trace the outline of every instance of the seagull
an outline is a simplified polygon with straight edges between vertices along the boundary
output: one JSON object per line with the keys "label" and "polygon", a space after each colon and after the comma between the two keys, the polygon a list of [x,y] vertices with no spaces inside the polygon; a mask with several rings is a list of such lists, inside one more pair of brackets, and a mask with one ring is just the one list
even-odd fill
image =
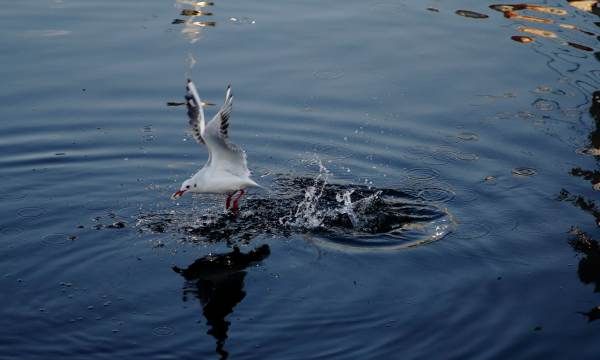
{"label": "seagull", "polygon": [[179,190],[172,194],[171,199],[177,199],[187,192],[196,193],[206,193],[227,194],[225,210],[238,211],[238,202],[245,193],[245,189],[249,187],[261,187],[250,178],[250,172],[247,167],[246,152],[238,146],[230,142],[228,137],[229,121],[232,109],[233,97],[230,84],[227,86],[224,103],[221,108],[211,121],[205,124],[203,107],[210,104],[201,100],[198,94],[196,87],[192,81],[188,78],[186,88],[187,92],[185,97],[189,122],[193,136],[198,143],[206,146],[209,153],[207,162],[196,174],[183,182]]}

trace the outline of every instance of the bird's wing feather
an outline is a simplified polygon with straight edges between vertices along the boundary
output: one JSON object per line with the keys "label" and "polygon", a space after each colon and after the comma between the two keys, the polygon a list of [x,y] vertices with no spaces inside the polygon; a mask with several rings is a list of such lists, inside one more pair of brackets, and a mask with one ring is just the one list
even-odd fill
{"label": "bird's wing feather", "polygon": [[189,119],[189,123],[193,137],[199,144],[205,144],[203,137],[205,130],[205,122],[204,117],[203,104],[199,96],[196,88],[193,82],[189,78],[186,85],[186,97],[185,95],[187,111]]}
{"label": "bird's wing feather", "polygon": [[228,86],[226,92],[224,104],[219,111],[207,125],[202,137],[210,152],[211,164],[215,169],[223,170],[238,176],[249,176],[250,172],[247,168],[246,154],[240,147],[230,142],[228,137],[229,121],[231,114],[233,101],[233,97],[230,86]]}

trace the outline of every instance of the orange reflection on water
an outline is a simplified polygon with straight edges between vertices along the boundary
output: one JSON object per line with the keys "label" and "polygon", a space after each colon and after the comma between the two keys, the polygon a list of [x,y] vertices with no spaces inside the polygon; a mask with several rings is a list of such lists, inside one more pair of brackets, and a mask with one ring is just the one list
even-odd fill
{"label": "orange reflection on water", "polygon": [[511,39],[518,42],[523,43],[529,43],[534,42],[534,38],[527,36],[512,36]]}
{"label": "orange reflection on water", "polygon": [[510,12],[523,10],[527,10],[545,13],[554,15],[558,15],[563,16],[569,14],[566,10],[558,8],[543,5],[523,4],[495,4],[489,6],[491,9],[502,12]]}
{"label": "orange reflection on water", "polygon": [[522,26],[518,28],[519,31],[539,36],[547,38],[557,38],[557,35],[553,32],[552,31]]}
{"label": "orange reflection on water", "polygon": [[505,11],[504,14],[505,17],[510,19],[527,21],[539,23],[550,24],[554,23],[554,20],[538,17],[523,15],[521,15],[514,11]]}
{"label": "orange reflection on water", "polygon": [[558,8],[541,5],[537,5],[525,4],[527,10],[535,11],[554,15],[558,15],[563,16],[569,14],[566,10]]}

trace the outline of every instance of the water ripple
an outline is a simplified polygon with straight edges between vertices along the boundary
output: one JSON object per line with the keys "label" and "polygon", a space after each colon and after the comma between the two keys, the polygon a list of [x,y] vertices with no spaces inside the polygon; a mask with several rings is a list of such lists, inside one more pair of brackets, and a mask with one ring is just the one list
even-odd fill
{"label": "water ripple", "polygon": [[152,334],[159,337],[170,336],[174,335],[176,332],[174,328],[169,326],[164,325],[155,328],[152,330]]}
{"label": "water ripple", "polygon": [[70,243],[71,241],[68,234],[62,233],[54,233],[56,234],[52,234],[44,236],[41,241],[42,245],[47,246],[54,247],[58,247],[66,245]]}
{"label": "water ripple", "polygon": [[17,215],[23,218],[32,218],[42,216],[45,212],[46,211],[42,208],[38,207],[24,207],[17,210]]}
{"label": "water ripple", "polygon": [[512,168],[512,173],[514,176],[521,177],[526,177],[533,176],[537,174],[537,170],[533,168],[527,167],[518,167],[513,169]]}

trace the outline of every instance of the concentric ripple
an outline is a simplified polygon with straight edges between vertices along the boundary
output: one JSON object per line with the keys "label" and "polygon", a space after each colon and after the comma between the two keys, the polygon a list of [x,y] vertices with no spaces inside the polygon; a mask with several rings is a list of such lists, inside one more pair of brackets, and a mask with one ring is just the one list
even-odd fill
{"label": "concentric ripple", "polygon": [[68,234],[60,233],[54,233],[56,234],[52,234],[44,236],[41,242],[44,246],[57,247],[63,246],[66,245],[72,241],[70,239],[69,241],[69,236]]}
{"label": "concentric ripple", "polygon": [[17,210],[17,214],[19,217],[26,218],[33,218],[41,216],[45,213],[45,209],[38,207],[24,207]]}
{"label": "concentric ripple", "polygon": [[422,199],[426,201],[433,202],[448,202],[453,200],[456,195],[455,192],[448,188],[438,187],[427,187],[419,191],[418,196]]}
{"label": "concentric ripple", "polygon": [[537,174],[537,170],[533,168],[527,167],[518,167],[513,169],[512,168],[512,173],[514,176],[521,177],[526,177],[533,176]]}
{"label": "concentric ripple", "polygon": [[155,328],[152,330],[152,334],[159,337],[170,336],[175,334],[176,333],[174,328],[169,326],[163,325],[164,326],[159,326]]}

